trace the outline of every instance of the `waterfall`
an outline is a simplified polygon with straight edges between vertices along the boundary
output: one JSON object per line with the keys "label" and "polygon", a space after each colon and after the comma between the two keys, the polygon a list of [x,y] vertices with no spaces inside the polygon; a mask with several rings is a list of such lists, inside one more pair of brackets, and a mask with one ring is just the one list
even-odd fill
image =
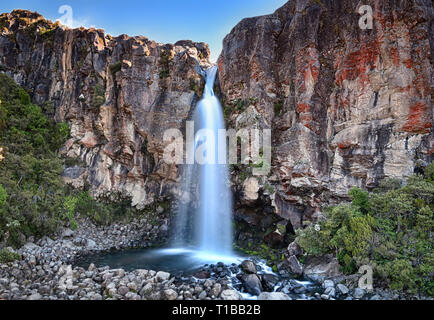
{"label": "waterfall", "polygon": [[221,106],[213,91],[214,83],[218,68],[214,66],[204,72],[206,81],[203,97],[197,105],[193,116],[194,126],[194,141],[191,145],[192,154],[195,155],[194,164],[187,164],[183,166],[182,181],[182,194],[175,224],[174,246],[198,250],[200,255],[225,257],[232,256],[232,195],[230,188],[228,168],[227,164],[219,164],[219,149],[226,153],[226,144],[219,146],[218,141],[218,129],[225,129],[224,119]]}

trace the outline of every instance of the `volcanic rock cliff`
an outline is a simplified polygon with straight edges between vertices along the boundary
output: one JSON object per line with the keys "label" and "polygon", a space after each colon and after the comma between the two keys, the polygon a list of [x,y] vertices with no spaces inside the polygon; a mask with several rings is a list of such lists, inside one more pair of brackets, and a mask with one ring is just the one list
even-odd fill
{"label": "volcanic rock cliff", "polygon": [[102,30],[81,28],[73,30],[46,20],[39,14],[21,10],[0,15],[0,68],[28,90],[35,103],[43,105],[46,112],[52,112],[56,121],[66,121],[71,127],[71,137],[60,152],[69,158],[81,161],[67,161],[70,165],[64,172],[65,180],[76,187],[89,186],[95,197],[130,197],[134,206],[141,208],[169,194],[178,179],[177,168],[162,162],[164,129],[181,128],[199,97],[202,80],[195,70],[196,59],[203,64],[208,64],[209,50],[207,44],[188,41],[180,41],[174,44],[160,44],[141,36],[131,37],[123,35],[113,38]]}
{"label": "volcanic rock cliff", "polygon": [[[241,166],[232,166],[233,187],[236,195],[236,216],[252,224],[268,226],[264,213],[284,220],[283,224],[295,229],[300,227],[304,221],[320,218],[322,204],[341,200],[352,185],[372,189],[385,177],[400,178],[408,176],[433,159],[432,105],[434,81],[432,58],[434,54],[433,5],[431,0],[371,1],[291,0],[272,15],[243,19],[224,40],[224,48],[218,61],[220,92],[228,125],[234,128],[272,128],[272,156],[271,171],[268,176],[251,176],[251,169]],[[97,29],[70,29],[43,19],[39,14],[21,10],[0,15],[0,69],[29,91],[34,101],[39,104],[58,121],[66,121],[71,127],[71,137],[61,151],[66,157],[79,160],[65,168],[65,180],[77,187],[88,185],[95,196],[114,197],[118,194],[132,198],[132,204],[141,208],[177,191],[179,184],[178,167],[164,164],[162,133],[169,128],[183,128],[199,97],[203,83],[195,69],[195,58],[202,64],[210,64],[207,44],[182,41],[172,44],[160,44],[143,37],[118,36],[114,38]],[[373,8],[373,29],[362,30],[358,23],[361,16],[357,11],[362,4]],[[281,234],[282,228],[278,228],[274,233]]]}
{"label": "volcanic rock cliff", "polygon": [[[271,15],[244,19],[225,37],[223,51],[218,61],[221,89],[224,95],[226,113],[229,121],[238,129],[249,126],[272,129],[272,169],[269,177],[254,177],[238,184],[241,196],[251,193],[252,185],[259,193],[254,197],[260,201],[261,190],[270,196],[274,210],[279,216],[287,220],[297,229],[304,221],[321,217],[321,203],[342,199],[353,185],[372,190],[384,178],[404,178],[433,160],[433,118],[434,78],[432,58],[434,54],[433,3],[429,0],[405,1],[372,1],[294,0],[287,3]],[[358,26],[361,16],[358,12],[360,5],[371,5],[373,12],[373,28],[363,30]],[[247,221],[261,211],[251,212],[242,205],[237,214]]]}

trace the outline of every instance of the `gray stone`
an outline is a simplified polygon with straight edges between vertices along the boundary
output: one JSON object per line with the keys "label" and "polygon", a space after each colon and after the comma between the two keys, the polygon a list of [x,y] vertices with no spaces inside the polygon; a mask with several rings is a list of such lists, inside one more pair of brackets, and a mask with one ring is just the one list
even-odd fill
{"label": "gray stone", "polygon": [[148,283],[143,286],[143,287],[140,291],[140,295],[144,296],[145,295],[151,292],[153,288],[152,284],[150,283]]}
{"label": "gray stone", "polygon": [[355,289],[353,294],[354,298],[359,299],[363,298],[363,297],[365,293],[365,291],[364,290],[360,288],[357,288]]}
{"label": "gray stone", "polygon": [[258,296],[258,300],[292,300],[289,296],[281,292],[263,292]]}
{"label": "gray stone", "polygon": [[325,280],[322,285],[322,287],[326,289],[326,288],[330,287],[334,287],[334,282],[331,280]]}
{"label": "gray stone", "polygon": [[211,290],[211,295],[215,295],[213,296],[218,297],[220,294],[222,290],[222,287],[220,283],[215,283],[212,289]]}
{"label": "gray stone", "polygon": [[205,290],[204,290],[199,294],[198,298],[201,300],[205,299],[207,296],[207,294]]}
{"label": "gray stone", "polygon": [[241,279],[243,283],[243,285],[247,292],[248,292],[253,295],[258,296],[263,290],[261,282],[256,274],[246,274],[248,275],[243,275]]}
{"label": "gray stone", "polygon": [[170,273],[164,272],[165,271],[160,271],[158,272],[157,272],[156,276],[157,280],[161,282],[167,280],[169,280],[170,276]]}
{"label": "gray stone", "polygon": [[27,243],[21,248],[27,251],[32,251],[42,248],[34,243],[30,242]]}
{"label": "gray stone", "polygon": [[290,256],[297,256],[301,254],[302,252],[302,250],[300,246],[295,241],[291,243],[290,243],[287,248],[289,257]]}
{"label": "gray stone", "polygon": [[324,292],[324,294],[329,295],[327,296],[334,297],[336,294],[336,292],[334,287],[327,287]]}
{"label": "gray stone", "polygon": [[168,289],[164,291],[165,297],[166,295],[167,300],[176,300],[178,296],[178,294],[175,290],[171,289]]}
{"label": "gray stone", "polygon": [[42,296],[38,293],[34,293],[36,294],[33,294],[28,297],[27,296],[27,300],[41,300],[42,298]]}
{"label": "gray stone", "polygon": [[302,275],[303,273],[303,265],[300,263],[295,255],[293,255],[289,257],[288,261],[289,267],[291,272],[297,275]]}
{"label": "gray stone", "polygon": [[68,228],[65,228],[63,231],[61,236],[64,238],[69,238],[74,236],[75,232],[72,230]]}
{"label": "gray stone", "polygon": [[120,286],[117,291],[120,295],[124,296],[129,292],[129,288],[125,286]]}
{"label": "gray stone", "polygon": [[231,289],[223,290],[220,297],[224,300],[242,300],[242,296],[236,291]]}
{"label": "gray stone", "polygon": [[341,284],[337,284],[337,288],[341,293],[345,295],[348,294],[349,290],[348,287],[344,286],[346,285]]}
{"label": "gray stone", "polygon": [[257,270],[256,266],[253,261],[247,260],[246,260],[241,263],[241,267],[244,272],[252,274],[256,274]]}

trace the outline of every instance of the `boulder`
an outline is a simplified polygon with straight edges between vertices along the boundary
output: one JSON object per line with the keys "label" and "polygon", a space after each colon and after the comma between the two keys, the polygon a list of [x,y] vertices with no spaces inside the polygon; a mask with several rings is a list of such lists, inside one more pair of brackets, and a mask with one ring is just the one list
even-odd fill
{"label": "boulder", "polygon": [[353,296],[354,298],[359,299],[363,298],[365,294],[365,291],[364,290],[360,288],[356,288],[354,291]]}
{"label": "boulder", "polygon": [[170,276],[170,273],[162,271],[158,271],[156,275],[156,279],[161,282],[164,281],[169,280]]}
{"label": "boulder", "polygon": [[262,280],[263,288],[268,291],[274,291],[274,287],[275,287],[279,280],[275,275],[269,274],[263,274],[262,276]]}
{"label": "boulder", "polygon": [[256,274],[257,270],[256,266],[254,262],[249,260],[244,260],[241,264],[241,268],[245,273]]}
{"label": "boulder", "polygon": [[258,300],[292,300],[289,296],[281,292],[263,292],[258,296]]}
{"label": "boulder", "polygon": [[38,293],[34,293],[36,294],[33,294],[27,297],[27,300],[41,300],[42,298],[42,296]]}
{"label": "boulder", "polygon": [[220,297],[224,300],[242,300],[242,296],[236,291],[231,289],[223,290]]}
{"label": "boulder", "polygon": [[288,258],[288,264],[291,272],[299,276],[303,274],[303,265],[300,263],[295,255],[293,255]]}
{"label": "boulder", "polygon": [[241,277],[241,280],[246,291],[251,294],[256,296],[260,294],[263,290],[263,288],[261,282],[259,278],[256,274],[246,274]]}
{"label": "boulder", "polygon": [[337,286],[336,286],[338,290],[339,290],[341,294],[345,295],[349,293],[349,291],[348,287],[344,286],[346,285],[341,284],[337,284]]}
{"label": "boulder", "polygon": [[298,243],[294,241],[290,243],[287,248],[288,254],[290,256],[298,256],[302,254],[302,249],[298,244]]}
{"label": "boulder", "polygon": [[64,238],[70,238],[74,236],[75,232],[72,230],[68,228],[65,228],[62,232],[61,237]]}
{"label": "boulder", "polygon": [[178,296],[178,294],[175,290],[171,289],[168,289],[164,291],[165,296],[167,299],[168,300],[176,300]]}
{"label": "boulder", "polygon": [[343,275],[340,270],[340,266],[338,260],[330,254],[331,255],[326,255],[319,257],[308,257],[304,266],[303,274],[307,277],[315,281],[322,281],[326,278],[330,278],[335,277]]}

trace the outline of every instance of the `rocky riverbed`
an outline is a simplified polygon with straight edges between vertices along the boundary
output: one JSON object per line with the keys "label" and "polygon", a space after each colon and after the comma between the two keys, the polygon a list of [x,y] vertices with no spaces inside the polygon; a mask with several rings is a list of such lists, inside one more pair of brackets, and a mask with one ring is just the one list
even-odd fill
{"label": "rocky riverbed", "polygon": [[[63,229],[53,239],[46,237],[34,242],[29,242],[18,250],[9,249],[21,255],[21,260],[5,264],[0,264],[0,299],[9,300],[99,300],[103,299],[116,300],[154,300],[158,299],[177,300],[212,300],[216,299],[227,300],[253,299],[276,300],[307,299],[325,300],[340,299],[350,300],[355,299],[407,299],[410,297],[379,290],[369,292],[343,284],[351,282],[344,277],[328,279],[323,276],[316,277],[311,275],[311,281],[299,281],[288,272],[273,273],[258,259],[247,260],[239,264],[228,264],[220,263],[202,266],[192,275],[171,274],[160,270],[146,270],[140,269],[129,271],[91,264],[86,268],[76,266],[74,262],[80,257],[92,253],[136,247],[150,247],[167,234],[167,228],[165,223],[154,225],[145,219],[133,221],[127,224],[116,224],[106,227],[98,227],[89,222],[80,224],[78,230]],[[420,299],[424,297],[413,297]]]}

